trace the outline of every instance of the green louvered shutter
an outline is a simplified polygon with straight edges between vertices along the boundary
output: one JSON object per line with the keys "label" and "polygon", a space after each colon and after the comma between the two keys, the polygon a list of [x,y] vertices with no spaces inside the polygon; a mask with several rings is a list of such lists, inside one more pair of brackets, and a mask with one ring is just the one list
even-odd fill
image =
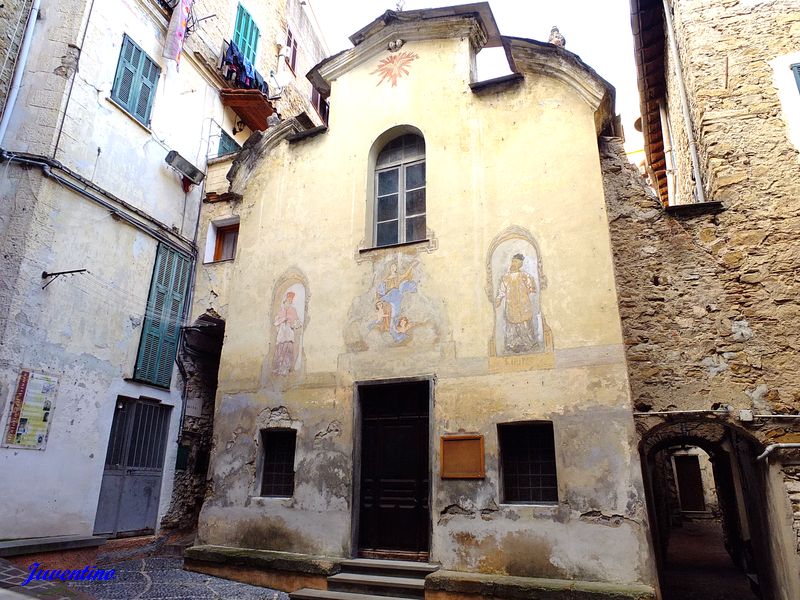
{"label": "green louvered shutter", "polygon": [[143,381],[169,388],[173,365],[180,335],[180,329],[189,278],[190,262],[187,257],[161,243],[157,254],[134,378]]}
{"label": "green louvered shutter", "polygon": [[255,66],[257,45],[259,34],[259,30],[248,11],[239,4],[237,10],[233,40],[244,56]]}
{"label": "green louvered shutter", "polygon": [[220,131],[220,137],[217,156],[222,156],[236,152],[238,152],[241,148],[235,140],[224,131]]}
{"label": "green louvered shutter", "polygon": [[160,75],[160,67],[134,42],[128,36],[124,34],[123,41],[111,96],[113,100],[144,125],[148,125],[158,82]]}
{"label": "green louvered shutter", "polygon": [[791,69],[793,70],[798,89],[799,92],[800,90],[800,62],[799,64],[795,64],[791,65]]}

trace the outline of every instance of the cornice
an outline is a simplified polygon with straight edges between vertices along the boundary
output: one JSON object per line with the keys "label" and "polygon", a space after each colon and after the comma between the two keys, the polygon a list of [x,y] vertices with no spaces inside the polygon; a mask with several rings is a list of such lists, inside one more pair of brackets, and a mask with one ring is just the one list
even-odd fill
{"label": "cornice", "polygon": [[487,43],[487,34],[481,26],[476,15],[458,15],[450,17],[443,17],[422,21],[395,22],[388,25],[353,48],[339,54],[317,66],[309,75],[313,83],[323,87],[322,91],[326,94],[330,92],[330,83],[345,73],[366,62],[380,53],[386,51],[390,41],[400,39],[409,42],[456,38],[468,38],[472,47],[477,52]]}

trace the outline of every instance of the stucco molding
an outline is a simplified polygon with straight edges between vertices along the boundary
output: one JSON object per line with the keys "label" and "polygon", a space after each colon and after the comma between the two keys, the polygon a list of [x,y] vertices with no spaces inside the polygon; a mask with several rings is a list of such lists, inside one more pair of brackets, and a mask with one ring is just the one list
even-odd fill
{"label": "stucco molding", "polygon": [[476,51],[486,45],[487,35],[475,15],[450,16],[421,21],[404,21],[392,23],[364,40],[353,48],[334,56],[313,69],[307,76],[323,95],[330,94],[330,84],[344,74],[386,51],[390,41],[400,39],[409,42],[454,38],[469,38],[471,46]]}
{"label": "stucco molding", "polygon": [[599,134],[607,122],[613,119],[615,88],[602,78],[576,55],[552,44],[522,38],[504,37],[518,73],[549,76],[569,86],[595,111],[595,119]]}
{"label": "stucco molding", "polygon": [[229,192],[243,196],[252,176],[259,171],[261,159],[269,153],[290,135],[300,132],[304,129],[296,118],[291,118],[270,127],[264,132],[254,132],[245,143],[241,152],[236,156],[226,177],[230,183]]}

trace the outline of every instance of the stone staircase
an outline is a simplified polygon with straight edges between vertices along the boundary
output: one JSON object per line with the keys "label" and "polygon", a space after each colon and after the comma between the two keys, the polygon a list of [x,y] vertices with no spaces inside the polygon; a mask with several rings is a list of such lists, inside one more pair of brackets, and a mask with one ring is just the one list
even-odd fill
{"label": "stone staircase", "polygon": [[424,599],[424,581],[426,576],[439,569],[438,565],[418,562],[386,560],[354,559],[341,562],[341,572],[327,578],[328,590],[319,590],[306,588],[290,593],[291,600],[378,600]]}

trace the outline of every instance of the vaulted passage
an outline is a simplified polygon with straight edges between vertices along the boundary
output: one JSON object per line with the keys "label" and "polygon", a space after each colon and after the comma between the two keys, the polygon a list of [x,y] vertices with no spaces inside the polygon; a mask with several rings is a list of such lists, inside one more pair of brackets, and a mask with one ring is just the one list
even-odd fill
{"label": "vaulted passage", "polygon": [[760,466],[755,462],[756,446],[751,440],[723,424],[712,422],[683,422],[655,429],[645,436],[642,448],[646,466],[646,483],[648,490],[648,503],[658,563],[663,600],[752,600],[772,598],[767,519],[763,499],[765,491],[761,481]]}

